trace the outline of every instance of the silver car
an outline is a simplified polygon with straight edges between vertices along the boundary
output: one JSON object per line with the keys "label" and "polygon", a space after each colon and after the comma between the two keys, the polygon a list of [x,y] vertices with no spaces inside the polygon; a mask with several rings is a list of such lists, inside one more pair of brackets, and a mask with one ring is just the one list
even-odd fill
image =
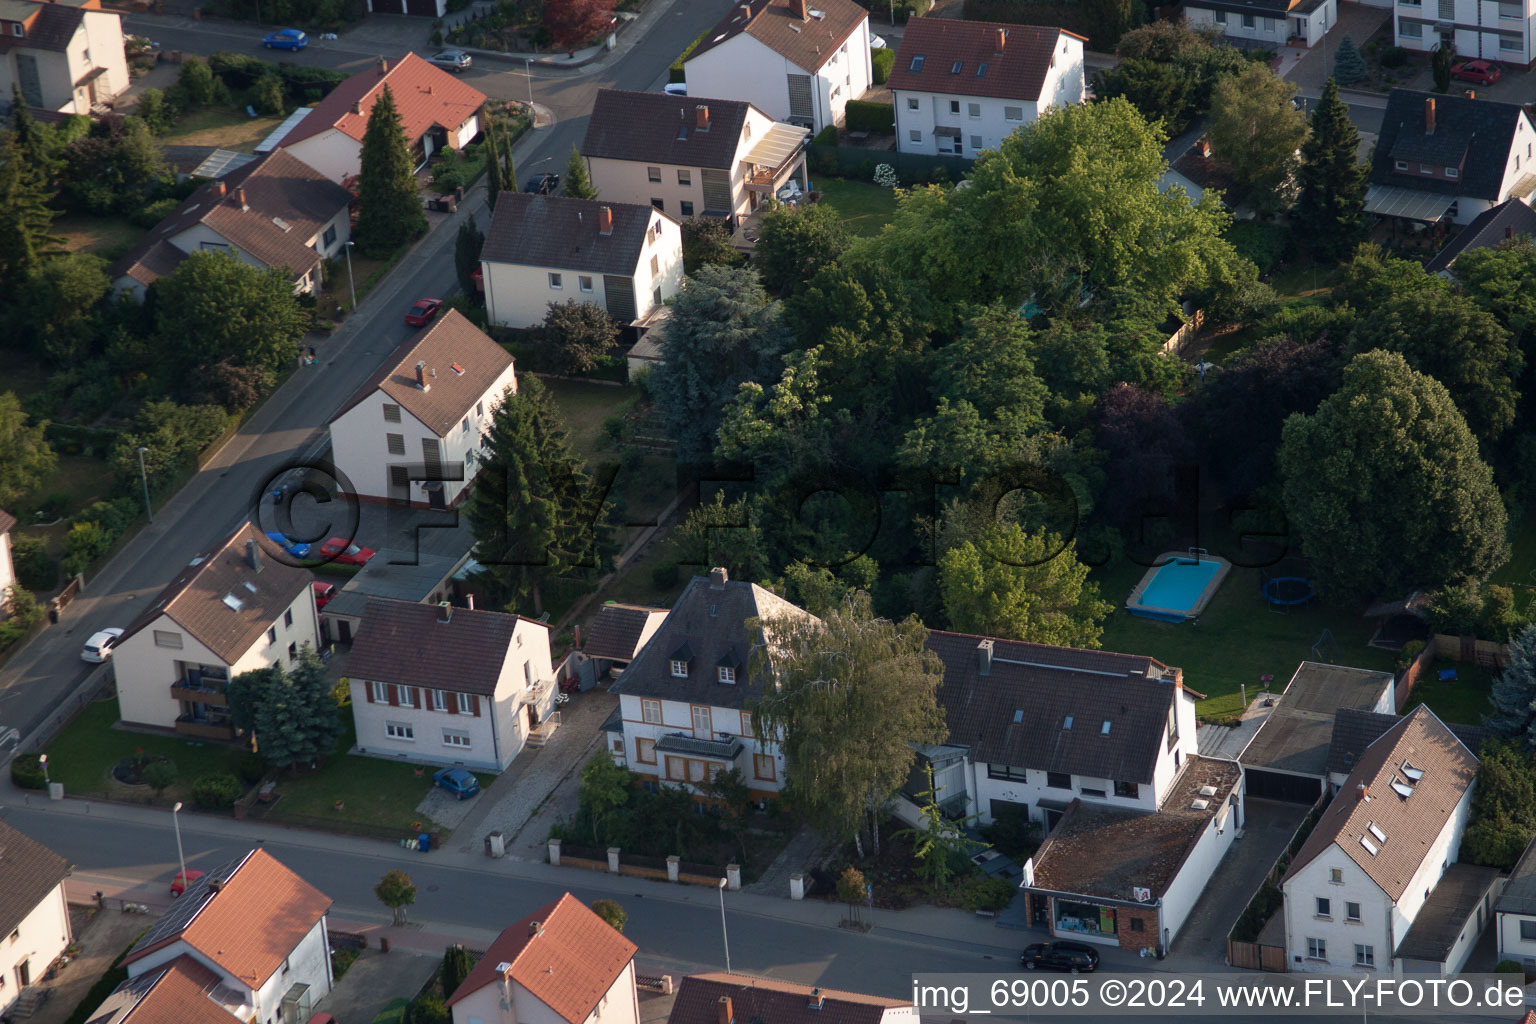
{"label": "silver car", "polygon": [[439,52],[428,59],[429,63],[457,73],[464,71],[473,65],[471,55],[461,50],[451,49]]}

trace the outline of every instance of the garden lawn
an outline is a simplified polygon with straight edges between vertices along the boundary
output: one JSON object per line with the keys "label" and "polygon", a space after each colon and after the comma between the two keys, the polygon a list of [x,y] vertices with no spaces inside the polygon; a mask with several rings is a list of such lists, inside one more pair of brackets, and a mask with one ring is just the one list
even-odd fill
{"label": "garden lawn", "polygon": [[894,190],[868,183],[829,177],[822,177],[813,182],[813,188],[822,193],[821,201],[830,205],[837,211],[850,234],[864,236],[878,235],[884,226],[890,222],[896,212],[896,194]]}
{"label": "garden lawn", "polygon": [[[1333,639],[1324,645],[1322,660],[1359,668],[1393,671],[1394,653],[1367,646],[1376,623],[1363,617],[1358,608],[1343,610],[1315,603],[1282,615],[1271,611],[1260,591],[1260,570],[1234,567],[1196,624],[1163,622],[1131,615],[1123,606],[1130,592],[1148,569],[1122,560],[1092,574],[1100,585],[1101,597],[1116,607],[1105,626],[1100,645],[1107,650],[1147,656],[1184,670],[1186,685],[1207,697],[1196,706],[1200,716],[1220,717],[1241,711],[1240,685],[1247,684],[1249,700],[1266,685],[1275,693],[1285,686],[1302,660],[1319,660],[1313,648],[1327,629]],[[1274,677],[1267,685],[1260,680],[1265,673]]]}
{"label": "garden lawn", "polygon": [[165,799],[189,798],[190,783],[204,774],[219,772],[235,773],[243,752],[237,748],[171,737],[130,732],[112,728],[118,717],[118,705],[115,699],[92,702],[45,749],[51,781],[63,783],[67,795],[107,796],[117,785],[109,781],[109,772],[113,765],[141,750],[150,757],[162,756],[172,759],[178,771],[178,782],[164,792]]}
{"label": "garden lawn", "polygon": [[261,116],[252,118],[242,110],[234,110],[227,108],[206,108],[191,112],[179,119],[170,132],[157,140],[162,144],[213,146],[245,153],[254,153],[257,144],[283,122],[284,116]]}
{"label": "garden lawn", "polygon": [[600,461],[602,456],[611,452],[611,443],[602,430],[603,422],[611,417],[622,416],[630,410],[639,395],[638,389],[630,386],[619,387],[576,380],[544,378],[542,382],[551,395],[570,434],[573,447],[591,462]]}
{"label": "garden lawn", "polygon": [[[1421,704],[1426,705],[1445,723],[1478,726],[1482,725],[1482,715],[1492,712],[1489,696],[1498,673],[1467,662],[1453,662],[1438,659],[1431,663],[1429,670],[1414,687],[1404,714]],[[1441,680],[1438,673],[1443,670],[1456,670],[1456,679]]]}
{"label": "garden lawn", "polygon": [[70,252],[80,252],[98,255],[105,259],[114,260],[132,248],[146,233],[122,217],[72,213],[55,218],[49,232],[63,239],[63,247]]}
{"label": "garden lawn", "polygon": [[409,1004],[405,998],[397,997],[389,1003],[373,1020],[372,1024],[402,1024]]}

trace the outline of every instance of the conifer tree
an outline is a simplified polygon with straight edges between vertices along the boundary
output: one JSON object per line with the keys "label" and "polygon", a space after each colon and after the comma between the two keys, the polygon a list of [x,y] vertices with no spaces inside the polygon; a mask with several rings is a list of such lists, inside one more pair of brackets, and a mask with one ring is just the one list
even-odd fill
{"label": "conifer tree", "polygon": [[492,126],[486,133],[485,145],[487,161],[486,165],[487,179],[487,200],[489,207],[493,210],[499,195],[505,187],[502,178],[502,165],[497,143],[497,131]]}
{"label": "conifer tree", "polygon": [[1340,84],[1352,84],[1367,78],[1368,70],[1364,60],[1350,36],[1346,35],[1341,42],[1335,60],[1334,77]]}
{"label": "conifer tree", "polygon": [[1365,221],[1363,207],[1366,182],[1366,166],[1358,162],[1359,134],[1350,119],[1348,109],[1340,98],[1337,83],[1330,78],[1312,114],[1308,137],[1301,147],[1300,192],[1293,214],[1297,222],[1298,233],[1307,238],[1312,251],[1321,258],[1332,261],[1344,257],[1365,237]]}
{"label": "conifer tree", "polygon": [[48,205],[52,195],[43,172],[26,156],[14,131],[2,131],[0,135],[0,223],[8,226],[0,232],[0,294],[15,296],[21,294],[22,284],[44,254],[57,246],[60,240],[48,233],[55,215]]}
{"label": "conifer tree", "polygon": [[385,257],[401,245],[425,233],[427,224],[402,125],[391,89],[386,84],[369,117],[360,157],[358,242],[364,253],[372,257]]}
{"label": "conifer tree", "polygon": [[1494,714],[1484,716],[1484,725],[1499,735],[1513,739],[1528,749],[1536,746],[1536,624],[1527,627],[1509,644],[1509,663],[1493,686],[1490,696]]}
{"label": "conifer tree", "polygon": [[574,145],[567,166],[564,188],[565,195],[574,198],[594,200],[599,199],[599,193],[590,180],[585,162]]}

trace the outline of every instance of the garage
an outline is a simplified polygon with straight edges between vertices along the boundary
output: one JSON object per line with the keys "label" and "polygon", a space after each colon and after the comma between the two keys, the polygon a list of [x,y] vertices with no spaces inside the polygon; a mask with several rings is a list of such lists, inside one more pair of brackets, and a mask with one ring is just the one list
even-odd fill
{"label": "garage", "polygon": [[443,12],[439,7],[437,0],[405,0],[406,14],[435,18],[440,17]]}
{"label": "garage", "polygon": [[1323,779],[1285,772],[1252,768],[1246,770],[1246,791],[1248,796],[1252,797],[1311,805],[1317,801],[1323,792]]}

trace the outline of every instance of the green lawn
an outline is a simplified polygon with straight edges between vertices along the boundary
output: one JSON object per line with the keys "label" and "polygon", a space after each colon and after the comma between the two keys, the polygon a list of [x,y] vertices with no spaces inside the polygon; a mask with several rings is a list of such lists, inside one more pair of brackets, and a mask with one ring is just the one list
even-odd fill
{"label": "green lawn", "polygon": [[196,145],[208,145],[251,154],[257,144],[283,122],[284,116],[260,116],[252,119],[245,111],[228,108],[205,108],[188,113],[180,118],[168,133],[158,139],[161,144]]}
{"label": "green lawn", "polygon": [[63,239],[63,246],[67,251],[94,254],[110,261],[123,255],[143,238],[145,231],[121,217],[72,213],[57,217],[52,224],[51,233]]}
{"label": "green lawn", "polygon": [[602,430],[603,422],[610,417],[621,416],[628,412],[639,396],[639,390],[630,386],[617,387],[585,381],[544,378],[542,382],[553,398],[570,433],[573,446],[591,462],[611,452],[611,443]]}
{"label": "green lawn", "polygon": [[372,1024],[402,1024],[409,1003],[404,997],[397,997],[389,1002],[386,1006],[373,1020]]}
{"label": "green lawn", "polygon": [[877,235],[885,225],[891,221],[896,209],[896,191],[869,183],[827,177],[813,181],[813,187],[824,195],[822,200],[836,209],[849,232],[855,235],[870,236]]}
{"label": "green lawn", "polygon": [[140,750],[151,757],[160,756],[171,758],[178,770],[178,782],[165,792],[163,800],[189,799],[190,783],[202,775],[217,772],[235,772],[243,752],[235,748],[165,736],[150,735],[113,729],[118,717],[118,701],[111,699],[92,703],[45,749],[51,781],[64,783],[66,794],[99,796],[110,795],[116,784],[109,781],[109,771],[119,760],[133,756]]}
{"label": "green lawn", "polygon": [[[1414,687],[1404,714],[1423,703],[1445,722],[1453,724],[1481,725],[1481,716],[1491,711],[1489,696],[1498,673],[1477,666],[1471,663],[1437,660],[1432,662],[1428,671]],[[1456,679],[1442,681],[1438,676],[1439,671],[1455,669]]]}

